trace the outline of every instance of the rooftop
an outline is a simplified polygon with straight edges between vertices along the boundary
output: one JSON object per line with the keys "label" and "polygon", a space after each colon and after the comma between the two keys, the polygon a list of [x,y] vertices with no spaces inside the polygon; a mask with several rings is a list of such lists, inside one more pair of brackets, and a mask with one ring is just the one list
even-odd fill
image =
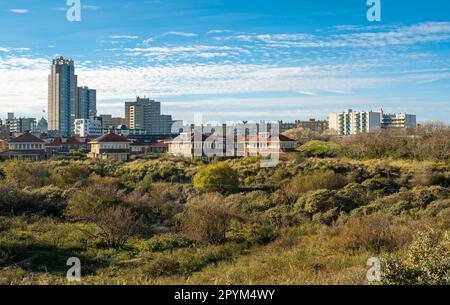
{"label": "rooftop", "polygon": [[29,133],[25,133],[23,134],[18,136],[14,138],[9,141],[11,143],[44,143],[44,141],[37,137]]}
{"label": "rooftop", "polygon": [[96,143],[115,142],[124,142],[131,143],[131,141],[127,139],[127,138],[120,135],[115,134],[111,132],[108,132],[108,133],[92,141],[92,143]]}

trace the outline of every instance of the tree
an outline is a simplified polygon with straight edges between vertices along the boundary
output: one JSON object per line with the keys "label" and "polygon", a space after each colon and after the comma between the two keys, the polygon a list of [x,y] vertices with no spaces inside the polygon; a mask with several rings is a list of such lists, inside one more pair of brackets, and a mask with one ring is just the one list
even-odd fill
{"label": "tree", "polygon": [[9,184],[4,185],[0,185],[0,214],[9,215],[13,215],[21,211],[25,208],[24,205],[28,203],[28,195],[15,185]]}
{"label": "tree", "polygon": [[63,188],[72,186],[76,183],[84,179],[88,178],[91,172],[89,169],[76,163],[71,163],[67,166],[55,169],[52,174],[52,178],[53,184]]}
{"label": "tree", "polygon": [[80,221],[86,223],[93,223],[99,227],[100,233],[96,235],[104,240],[107,245],[116,249],[121,248],[130,237],[137,232],[140,227],[141,220],[133,213],[129,207],[123,205],[120,194],[115,187],[107,184],[94,184],[84,189],[76,192],[70,198],[65,214],[75,221]]}
{"label": "tree", "polygon": [[227,164],[222,162],[221,163],[213,164],[205,167],[200,170],[194,177],[194,187],[199,190],[207,192],[216,192],[224,194],[231,193],[237,188],[239,181],[237,172]]}
{"label": "tree", "polygon": [[7,161],[3,166],[3,171],[6,178],[6,181],[19,186],[23,188],[26,187],[37,188],[42,187],[50,183],[50,177],[49,168],[48,164],[44,163],[26,161],[22,160]]}
{"label": "tree", "polygon": [[231,213],[225,204],[223,196],[217,193],[213,193],[209,194],[204,194],[189,201],[186,207],[186,211],[180,215],[181,228],[186,235],[195,240],[202,243],[219,244],[225,242],[225,234],[231,220]]}

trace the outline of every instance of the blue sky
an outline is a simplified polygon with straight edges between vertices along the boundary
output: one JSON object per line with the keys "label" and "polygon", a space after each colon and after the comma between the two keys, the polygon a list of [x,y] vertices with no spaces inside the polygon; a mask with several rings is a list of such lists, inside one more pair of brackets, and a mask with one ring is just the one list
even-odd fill
{"label": "blue sky", "polygon": [[366,0],[296,0],[239,0],[160,0],[82,0],[81,22],[68,22],[66,0],[0,0],[0,117],[5,117],[7,111],[15,111],[18,116],[40,116],[47,103],[47,77],[52,57],[61,55],[75,59],[79,83],[97,89],[99,112],[123,115],[123,102],[145,95],[161,101],[165,113],[173,114],[175,118],[192,121],[194,113],[201,112],[207,120],[225,121],[275,119],[290,121],[312,117],[325,118],[328,113],[348,108],[366,110],[382,108],[389,112],[417,113],[419,121],[434,120],[450,121],[450,1],[435,0],[419,1],[382,0],[382,22],[368,22]]}

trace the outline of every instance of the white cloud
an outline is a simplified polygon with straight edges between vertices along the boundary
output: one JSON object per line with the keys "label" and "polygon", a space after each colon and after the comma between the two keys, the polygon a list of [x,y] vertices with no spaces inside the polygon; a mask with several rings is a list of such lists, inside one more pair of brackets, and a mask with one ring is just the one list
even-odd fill
{"label": "white cloud", "polygon": [[0,52],[10,53],[11,52],[21,52],[28,51],[31,49],[27,48],[16,48],[4,47],[0,47]]}
{"label": "white cloud", "polygon": [[[315,48],[334,47],[379,47],[403,45],[411,45],[421,43],[450,41],[450,22],[425,22],[407,26],[378,27],[338,26],[337,29],[342,30],[366,30],[362,32],[325,35],[315,35],[298,33],[296,34],[257,34],[249,35],[249,34],[221,37],[215,38],[219,40],[235,40],[247,42],[261,42],[269,45],[281,47]],[[368,31],[378,29],[376,32]]]}
{"label": "white cloud", "polygon": [[100,9],[100,7],[95,5],[82,5],[82,7],[81,5],[82,9],[89,10],[96,10]]}
{"label": "white cloud", "polygon": [[17,8],[12,9],[8,10],[13,13],[20,14],[24,14],[29,12],[29,10],[27,9]]}
{"label": "white cloud", "polygon": [[167,32],[162,35],[165,36],[174,36],[189,37],[193,37],[198,36],[198,35],[194,33],[181,32],[173,31],[169,31],[171,32]]}
{"label": "white cloud", "polygon": [[112,39],[125,39],[132,40],[140,38],[138,36],[130,35],[113,35],[109,37]]}
{"label": "white cloud", "polygon": [[206,33],[210,35],[219,34],[226,33],[230,33],[233,31],[229,30],[220,30],[216,29],[218,30],[211,30]]}
{"label": "white cloud", "polygon": [[143,40],[142,44],[144,45],[148,45],[152,43],[153,41],[154,43],[154,38],[150,38],[152,37],[148,38],[144,40]]}

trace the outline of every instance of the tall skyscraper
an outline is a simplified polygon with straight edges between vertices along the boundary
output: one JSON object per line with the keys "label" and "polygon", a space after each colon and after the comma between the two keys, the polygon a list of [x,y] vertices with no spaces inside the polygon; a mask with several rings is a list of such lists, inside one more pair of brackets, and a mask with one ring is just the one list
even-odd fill
{"label": "tall skyscraper", "polygon": [[136,102],[125,102],[125,117],[126,125],[131,129],[145,129],[149,134],[160,135],[166,135],[171,134],[172,117],[169,115],[161,115],[161,103],[150,99],[137,97]]}
{"label": "tall skyscraper", "polygon": [[78,87],[77,90],[76,116],[76,119],[91,119],[97,116],[96,104],[96,90],[87,88],[89,87],[83,86],[85,87]]}
{"label": "tall skyscraper", "polygon": [[62,56],[59,58],[54,59],[51,68],[51,73],[48,78],[48,125],[49,131],[63,135],[72,135],[76,116],[77,90],[77,77],[75,74],[75,69],[73,60],[64,59]]}

